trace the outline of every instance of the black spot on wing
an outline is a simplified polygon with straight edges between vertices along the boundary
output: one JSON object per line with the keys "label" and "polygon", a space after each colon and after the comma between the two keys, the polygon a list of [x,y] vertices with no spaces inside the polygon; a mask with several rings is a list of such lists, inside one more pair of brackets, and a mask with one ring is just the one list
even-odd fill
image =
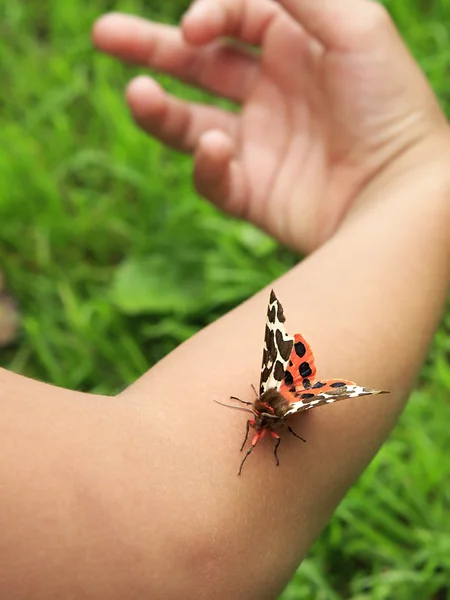
{"label": "black spot on wing", "polygon": [[306,362],[301,363],[299,367],[299,373],[302,378],[306,378],[310,376],[311,376],[312,372],[311,368],[308,362],[304,361]]}
{"label": "black spot on wing", "polygon": [[268,311],[268,321],[271,323],[275,323],[276,319],[276,311],[275,306],[272,306]]}
{"label": "black spot on wing", "polygon": [[305,393],[301,394],[301,399],[304,400],[310,399],[315,397],[315,394],[311,393]]}
{"label": "black spot on wing", "polygon": [[335,382],[331,384],[330,387],[335,388],[345,387],[346,385],[346,383],[344,382]]}
{"label": "black spot on wing", "polygon": [[270,375],[270,370],[266,368],[263,368],[260,379],[260,393],[264,392],[263,387],[264,385],[267,381]]}
{"label": "black spot on wing", "polygon": [[324,387],[326,384],[322,382],[318,381],[320,382],[316,382],[313,386],[313,389],[318,389]]}
{"label": "black spot on wing", "polygon": [[282,306],[280,302],[278,300],[278,320],[282,323],[286,322],[285,321],[284,311]]}
{"label": "black spot on wing", "polygon": [[[260,392],[263,393],[263,386],[267,381],[269,377],[273,367],[273,363],[277,355],[277,351],[275,346],[273,337],[272,333],[266,324],[265,333],[265,347],[263,351],[262,364],[260,383]],[[270,367],[267,366],[270,364]]]}
{"label": "black spot on wing", "polygon": [[295,386],[291,386],[293,387],[289,388],[289,392],[291,393],[295,393],[296,392],[296,388]]}
{"label": "black spot on wing", "polygon": [[274,367],[273,374],[276,380],[278,381],[282,381],[285,375],[285,369],[282,363],[281,362],[277,360]]}
{"label": "black spot on wing", "polygon": [[284,381],[287,386],[292,386],[294,381],[292,374],[288,371],[286,371],[284,375]]}
{"label": "black spot on wing", "polygon": [[309,379],[305,378],[304,380],[303,378],[302,384],[305,389],[307,389],[311,388],[311,383]]}
{"label": "black spot on wing", "polygon": [[295,350],[296,353],[299,358],[303,358],[303,357],[306,353],[306,349],[305,345],[301,342],[297,342],[294,346]]}
{"label": "black spot on wing", "polygon": [[266,364],[269,359],[275,360],[277,353],[273,334],[266,324],[265,335],[265,343],[267,350],[267,355],[265,355],[264,359]]}
{"label": "black spot on wing", "polygon": [[287,361],[291,353],[292,347],[292,341],[290,340],[287,341],[283,339],[282,333],[278,328],[276,331],[276,343],[279,351],[284,361]]}

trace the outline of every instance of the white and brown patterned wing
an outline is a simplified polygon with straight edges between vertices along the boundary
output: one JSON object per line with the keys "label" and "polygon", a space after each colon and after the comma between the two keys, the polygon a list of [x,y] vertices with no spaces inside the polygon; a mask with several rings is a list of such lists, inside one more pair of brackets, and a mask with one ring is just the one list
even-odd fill
{"label": "white and brown patterned wing", "polygon": [[284,326],[285,320],[282,304],[281,305],[272,289],[268,307],[265,335],[259,392],[262,394],[269,389],[279,389],[285,375],[287,365],[294,343],[294,338],[287,334]]}
{"label": "white and brown patterned wing", "polygon": [[290,409],[286,412],[285,417],[320,406],[351,398],[372,395],[388,393],[388,391],[372,389],[356,385],[352,382],[344,380],[329,380],[325,381],[317,381],[311,388],[298,391],[290,396],[295,400],[290,405]]}

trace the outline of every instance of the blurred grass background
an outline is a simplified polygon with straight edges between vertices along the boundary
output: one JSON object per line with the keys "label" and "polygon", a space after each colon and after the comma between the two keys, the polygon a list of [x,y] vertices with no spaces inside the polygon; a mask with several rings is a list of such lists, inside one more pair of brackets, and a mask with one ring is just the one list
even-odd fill
{"label": "blurred grass background", "polygon": [[[196,197],[191,184],[191,162],[146,137],[133,126],[121,94],[128,79],[145,69],[130,68],[93,52],[89,32],[94,19],[106,11],[119,10],[167,22],[176,22],[188,5],[188,1],[125,0],[119,3],[97,0],[81,4],[76,0],[29,2],[22,0],[0,0],[0,256],[8,287],[21,306],[22,328],[18,342],[0,352],[1,366],[62,386],[107,394],[116,393],[187,337],[261,288],[294,264],[297,258],[251,226],[229,219]],[[443,600],[450,597],[450,406],[450,314],[448,310],[409,405],[392,437],[344,502],[282,596],[283,600],[391,600]],[[450,106],[450,0],[392,0],[386,3],[447,112]],[[163,86],[186,97],[207,100],[207,95],[160,76]]]}

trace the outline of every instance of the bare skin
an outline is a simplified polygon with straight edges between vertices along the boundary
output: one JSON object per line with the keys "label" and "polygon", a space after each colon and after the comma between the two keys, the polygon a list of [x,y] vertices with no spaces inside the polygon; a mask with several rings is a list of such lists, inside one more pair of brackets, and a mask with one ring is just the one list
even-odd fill
{"label": "bare skin", "polygon": [[[223,123],[234,118],[203,107],[188,107],[163,93],[153,82],[140,79],[129,87],[128,98],[135,116],[151,133],[179,148],[186,144],[186,128],[174,126],[188,109],[191,116],[191,141],[185,148],[194,152],[197,185],[208,198],[241,213],[295,248],[316,248],[312,254],[273,285],[284,307],[289,331],[303,333],[315,352],[319,377],[343,377],[370,387],[391,390],[391,394],[346,401],[293,419],[292,428],[309,442],[305,444],[286,433],[279,450],[280,467],[274,466],[271,439],[260,442],[240,478],[236,475],[247,416],[216,405],[211,399],[226,401],[230,395],[253,401],[250,384],[258,383],[268,290],[263,291],[180,346],[116,399],[74,393],[0,372],[0,480],[2,484],[0,508],[0,590],[9,600],[54,598],[220,598],[247,599],[275,598],[332,514],[334,508],[386,438],[404,404],[443,309],[450,282],[450,179],[447,166],[450,142],[447,125],[431,93],[381,8],[363,0],[349,0],[336,6],[325,1],[284,0],[278,4],[260,1],[261,10],[289,10],[276,18],[287,24],[286,37],[300,25],[313,34],[331,62],[358,63],[367,32],[378,69],[364,83],[358,75],[330,96],[339,122],[345,167],[339,171],[323,167],[331,146],[317,131],[337,131],[338,123],[322,122],[328,112],[315,111],[314,135],[299,143],[316,151],[307,166],[296,143],[276,144],[290,129],[279,120],[266,130],[267,147],[243,117],[234,122],[235,137],[225,134]],[[93,35],[98,46],[122,57],[142,59],[150,35],[162,70],[174,71],[187,52],[203,54],[203,47],[186,49],[177,31],[115,15],[100,20]],[[247,20],[239,21],[243,32],[258,30],[259,8],[242,0],[214,0],[232,20],[218,20],[217,35],[233,32],[233,14],[248,5]],[[209,0],[201,0],[205,14],[185,16],[182,27],[190,41],[199,44],[211,29]],[[303,69],[292,63],[290,79],[276,91],[282,104],[293,93],[292,107],[303,101]],[[261,163],[251,157],[252,149],[273,167],[273,184],[267,194],[257,190]],[[220,93],[233,97],[233,73],[243,67],[239,57],[222,79]],[[376,28],[367,25],[367,11],[377,11]],[[364,103],[358,84],[372,85]],[[225,145],[233,146],[232,160],[222,158]],[[275,103],[253,103],[256,114]],[[361,118],[352,104],[354,95],[361,101]],[[242,176],[249,194],[241,194],[238,181]],[[369,102],[377,88],[384,102]],[[171,116],[156,125],[156,111]],[[276,60],[280,45],[274,45],[272,60]],[[279,211],[281,217],[273,226],[271,217]],[[364,180],[350,186],[363,172]]]}

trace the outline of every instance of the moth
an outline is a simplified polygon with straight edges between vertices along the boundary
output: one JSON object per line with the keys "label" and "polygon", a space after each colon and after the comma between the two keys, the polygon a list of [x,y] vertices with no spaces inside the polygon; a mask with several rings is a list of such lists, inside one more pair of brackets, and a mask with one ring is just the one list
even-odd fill
{"label": "moth", "polygon": [[275,441],[274,454],[277,467],[279,463],[277,452],[281,441],[278,431],[286,425],[289,432],[302,441],[307,441],[295,433],[286,420],[294,414],[324,405],[350,398],[387,393],[387,391],[362,387],[350,381],[341,379],[315,380],[316,369],[312,350],[302,335],[296,334],[292,337],[285,330],[285,318],[283,308],[272,289],[270,296],[267,314],[259,392],[252,385],[256,398],[254,402],[248,402],[234,396],[229,398],[252,407],[246,408],[227,404],[214,400],[219,404],[251,413],[253,418],[247,420],[245,437],[240,450],[242,452],[248,438],[250,427],[256,431],[240,465],[238,476],[242,471],[243,465],[259,441],[269,432]]}

